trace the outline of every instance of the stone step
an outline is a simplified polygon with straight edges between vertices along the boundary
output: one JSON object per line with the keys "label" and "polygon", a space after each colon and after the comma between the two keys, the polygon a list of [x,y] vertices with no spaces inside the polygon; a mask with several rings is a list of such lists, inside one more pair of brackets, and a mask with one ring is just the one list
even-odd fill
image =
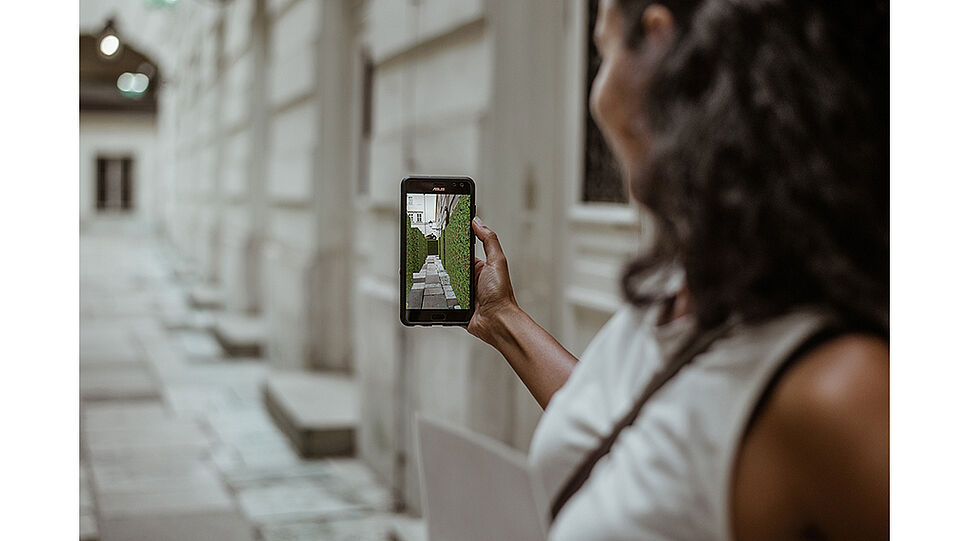
{"label": "stone step", "polygon": [[427,541],[427,530],[425,521],[421,518],[403,514],[396,514],[391,517],[389,521],[389,529],[388,536],[393,541]]}
{"label": "stone step", "polygon": [[207,309],[212,310],[221,309],[224,303],[222,293],[217,287],[208,285],[201,285],[192,288],[188,294],[188,300],[191,307],[198,309]]}
{"label": "stone step", "polygon": [[274,372],[268,376],[263,389],[264,398],[267,408],[277,425],[284,432],[304,458],[335,456],[349,456],[355,454],[355,433],[360,421],[359,392],[357,383],[346,374],[296,371],[292,372]]}
{"label": "stone step", "polygon": [[266,328],[264,319],[260,316],[232,313],[216,315],[212,328],[212,332],[215,338],[221,346],[227,356],[232,357],[260,357],[265,349],[266,339]]}

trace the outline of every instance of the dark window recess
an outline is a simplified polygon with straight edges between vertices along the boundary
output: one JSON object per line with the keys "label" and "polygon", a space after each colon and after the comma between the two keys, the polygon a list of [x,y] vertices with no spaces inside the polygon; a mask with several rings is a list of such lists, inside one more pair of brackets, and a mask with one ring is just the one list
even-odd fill
{"label": "dark window recess", "polygon": [[97,158],[96,207],[98,211],[127,211],[132,209],[133,190],[132,181],[132,158]]}
{"label": "dark window recess", "polygon": [[372,59],[368,53],[364,52],[362,56],[362,83],[361,126],[358,162],[359,163],[358,194],[367,194],[369,190],[369,171],[370,145],[372,136],[373,106],[374,65]]}
{"label": "dark window recess", "polygon": [[[626,203],[628,199],[627,192],[619,165],[587,108],[586,113],[586,136],[584,154],[584,174],[582,190],[582,200],[586,202],[607,202]],[[587,51],[586,104],[601,60],[595,47],[593,37],[595,21],[598,8],[598,0],[589,0],[588,5]]]}

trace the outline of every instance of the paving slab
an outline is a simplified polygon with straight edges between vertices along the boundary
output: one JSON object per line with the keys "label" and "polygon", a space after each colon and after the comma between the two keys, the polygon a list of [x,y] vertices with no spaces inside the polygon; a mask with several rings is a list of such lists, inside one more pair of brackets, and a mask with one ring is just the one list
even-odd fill
{"label": "paving slab", "polygon": [[143,364],[117,363],[100,363],[84,366],[79,375],[80,385],[80,396],[82,400],[156,400],[160,397],[157,385],[147,366]]}
{"label": "paving slab", "polygon": [[240,508],[249,519],[259,523],[282,522],[317,519],[359,513],[363,507],[354,504],[331,491],[321,483],[303,479],[277,482],[268,485],[241,489],[238,494]]}
{"label": "paving slab", "polygon": [[446,300],[443,294],[437,295],[425,294],[423,299],[422,308],[427,309],[441,309],[447,307]]}
{"label": "paving slab", "polygon": [[423,289],[412,289],[407,296],[405,306],[408,308],[419,308],[422,303],[423,293]]}
{"label": "paving slab", "polygon": [[187,420],[167,420],[135,427],[131,426],[115,428],[87,428],[84,433],[87,446],[93,457],[101,451],[127,449],[144,447],[158,449],[169,447],[176,447],[180,448],[193,446],[203,449],[208,447],[208,436],[204,434],[195,422]]}
{"label": "paving slab", "polygon": [[238,511],[208,511],[159,515],[118,517],[102,521],[101,541],[130,541],[134,540],[157,541],[249,541],[255,539],[255,532]]}
{"label": "paving slab", "polygon": [[236,509],[230,494],[222,484],[201,482],[175,489],[161,490],[151,490],[132,492],[112,492],[98,493],[98,505],[100,516],[104,519],[126,516],[174,514],[181,513],[192,513],[202,511],[227,511]]}
{"label": "paving slab", "polygon": [[122,320],[113,320],[93,322],[89,320],[80,325],[79,357],[82,364],[99,363],[121,364],[128,363],[137,363],[145,361],[145,356],[130,331],[130,327]]}
{"label": "paving slab", "polygon": [[170,415],[160,401],[108,401],[104,402],[89,402],[82,405],[81,418],[81,431],[104,429],[113,429],[150,426],[170,420]]}
{"label": "paving slab", "polygon": [[262,539],[266,541],[317,541],[321,540],[334,541],[387,541],[389,529],[388,518],[380,515],[367,515],[359,518],[347,518],[318,522],[301,522],[264,525],[259,528]]}
{"label": "paving slab", "polygon": [[111,461],[94,460],[92,465],[93,475],[92,487],[100,493],[105,492],[123,493],[149,490],[155,487],[175,489],[191,486],[197,482],[211,482],[216,479],[216,471],[209,462],[202,457],[163,455],[156,455],[150,460],[143,456],[130,455]]}

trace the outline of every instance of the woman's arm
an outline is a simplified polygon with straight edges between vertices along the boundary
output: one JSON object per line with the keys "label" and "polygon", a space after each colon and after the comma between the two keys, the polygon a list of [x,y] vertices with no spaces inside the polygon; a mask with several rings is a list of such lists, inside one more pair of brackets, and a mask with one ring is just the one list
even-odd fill
{"label": "woman's arm", "polygon": [[553,395],[567,380],[577,359],[520,308],[515,300],[509,276],[507,263],[496,234],[475,216],[472,224],[475,234],[483,243],[487,261],[477,259],[475,264],[476,308],[467,329],[470,333],[494,347],[502,354],[544,410]]}

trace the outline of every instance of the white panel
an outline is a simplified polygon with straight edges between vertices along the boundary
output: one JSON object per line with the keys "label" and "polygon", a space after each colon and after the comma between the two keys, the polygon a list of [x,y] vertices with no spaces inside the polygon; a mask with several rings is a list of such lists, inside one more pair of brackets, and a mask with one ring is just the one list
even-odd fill
{"label": "white panel", "polygon": [[280,18],[276,21],[270,33],[272,38],[270,53],[272,60],[277,61],[306,47],[315,41],[319,17],[320,2],[313,0],[300,0]]}
{"label": "white panel", "polygon": [[276,60],[269,68],[269,100],[274,107],[300,96],[312,93],[315,89],[315,50],[308,44],[306,47],[293,51],[291,55]]}
{"label": "white panel", "polygon": [[[285,9],[289,4],[293,3],[293,0],[268,0],[267,5],[267,12],[272,16],[276,15],[281,11]],[[305,2],[311,2],[315,0],[301,0]],[[323,0],[328,1],[330,0]]]}
{"label": "white panel", "polygon": [[287,154],[274,156],[270,161],[269,174],[269,194],[276,202],[293,203],[309,203],[312,193],[312,155],[307,153],[285,153]]}
{"label": "white panel", "polygon": [[361,404],[361,422],[358,438],[362,458],[388,482],[393,479],[394,443],[397,438],[396,419],[395,383],[399,358],[397,331],[399,325],[396,296],[386,300],[377,287],[367,287],[367,281],[360,280],[355,292],[354,327],[354,355],[356,362],[356,372],[361,388],[361,396],[366,397]]}
{"label": "white panel", "polygon": [[381,66],[377,67],[374,74],[373,115],[373,133],[378,134],[389,133],[400,129],[403,123],[404,113],[403,91],[404,87],[404,67],[398,63],[390,66]]}
{"label": "white panel", "polygon": [[410,0],[388,0],[380,2],[369,2],[367,8],[368,32],[367,41],[370,46],[372,55],[377,63],[385,58],[406,47],[416,39],[414,24],[416,13],[415,8]]}
{"label": "white panel", "polygon": [[225,22],[225,52],[228,57],[234,58],[246,48],[251,38],[251,34],[254,0],[235,0],[227,4]]}
{"label": "white panel", "polygon": [[398,205],[400,180],[407,174],[403,153],[403,140],[400,134],[377,137],[372,141],[369,172],[370,176],[369,182],[371,199],[376,203],[383,205],[391,205],[396,209]]}
{"label": "white panel", "polygon": [[248,192],[247,180],[248,182],[249,155],[251,151],[251,134],[247,129],[233,135],[227,139],[224,157],[222,185],[224,193],[231,197],[242,197]]}
{"label": "white panel", "polygon": [[422,0],[419,5],[418,18],[419,38],[423,40],[446,32],[456,27],[477,19],[483,16],[483,0]]}
{"label": "white panel", "polygon": [[491,50],[488,40],[483,32],[477,32],[457,42],[437,50],[431,55],[421,60],[414,68],[415,90],[415,115],[419,122],[428,122],[435,118],[458,114],[468,114],[482,111],[486,108],[490,91],[490,58]]}
{"label": "white panel", "polygon": [[477,156],[479,145],[479,124],[475,116],[463,120],[445,124],[439,127],[421,128],[414,140],[414,156],[417,170],[427,174],[463,174],[474,176],[477,169]]}
{"label": "white panel", "polygon": [[246,53],[235,61],[228,69],[221,97],[223,101],[223,127],[231,128],[249,120],[251,112],[250,103],[250,95],[253,79],[254,62],[252,53]]}
{"label": "white panel", "polygon": [[315,251],[315,244],[316,222],[315,217],[311,211],[298,209],[288,209],[274,208],[270,214],[270,236],[274,244],[281,246],[288,250],[299,252],[303,256],[308,257],[311,252]]}
{"label": "white panel", "polygon": [[306,351],[306,317],[308,301],[306,275],[309,264],[309,252],[289,249],[277,242],[270,242],[264,252],[264,289],[267,293],[266,300],[269,346],[269,356],[274,369],[302,369],[305,365]]}
{"label": "white panel", "polygon": [[270,132],[269,173],[268,192],[276,200],[291,202],[308,202],[312,194],[313,168],[313,150],[315,146],[316,128],[312,104],[306,104],[301,106],[292,108],[276,115],[273,120]]}
{"label": "white panel", "polygon": [[[366,267],[370,275],[395,284],[395,289],[398,282],[397,270],[399,266],[399,226],[396,213],[392,216],[367,213],[365,219],[358,219],[356,229],[354,243],[358,248],[362,248],[363,254],[367,259]],[[399,291],[395,291],[394,296],[395,302],[399,295]]]}
{"label": "white panel", "polygon": [[320,3],[312,0],[301,0],[283,14],[271,29],[270,64],[270,100],[273,105],[279,105],[299,95],[313,91],[315,76],[316,50],[316,34],[318,27]]}

